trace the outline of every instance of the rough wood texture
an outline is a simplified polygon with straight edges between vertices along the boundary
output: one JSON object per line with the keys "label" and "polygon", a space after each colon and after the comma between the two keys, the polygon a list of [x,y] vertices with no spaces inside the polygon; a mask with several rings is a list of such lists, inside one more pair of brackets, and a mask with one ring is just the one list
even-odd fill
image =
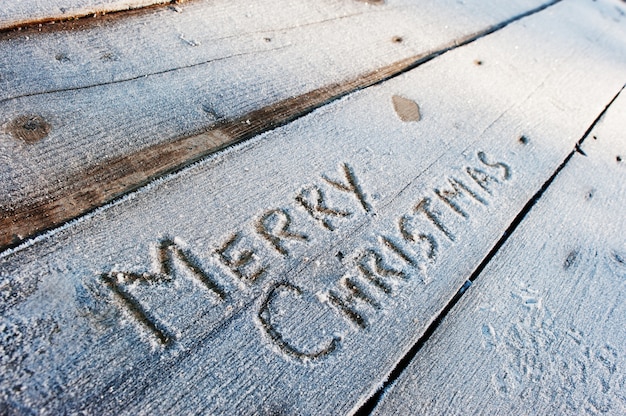
{"label": "rough wood texture", "polygon": [[622,93],[582,146],[586,157],[579,153],[573,157],[519,227],[436,331],[376,409],[375,414],[531,414],[626,414],[626,275],[626,164],[621,160],[626,152],[624,133],[626,126],[626,93]]}
{"label": "rough wood texture", "polygon": [[284,123],[343,94],[372,84],[404,70],[427,56],[494,29],[499,23],[549,2],[536,0],[517,0],[488,5],[483,1],[391,1],[378,5],[354,1],[254,1],[230,1],[195,2],[179,6],[76,21],[8,33],[0,36],[0,246],[14,245],[39,232],[58,225],[103,204],[159,176],[193,162],[209,153]]}
{"label": "rough wood texture", "polygon": [[47,0],[43,1],[33,0],[16,0],[14,1],[3,1],[0,10],[0,30],[7,30],[28,25],[50,23],[61,20],[73,19],[90,15],[122,11],[167,3],[171,3],[171,0]]}
{"label": "rough wood texture", "polygon": [[[436,59],[397,78],[346,97],[292,123],[191,166],[24,247],[4,252],[0,260],[2,299],[0,394],[4,408],[18,412],[65,413],[237,413],[337,414],[353,412],[382,382],[383,378],[441,310],[529,198],[539,189],[622,85],[626,61],[624,26],[612,20],[618,15],[610,2],[567,1]],[[395,95],[417,103],[421,114],[420,121],[403,121],[392,104]]]}

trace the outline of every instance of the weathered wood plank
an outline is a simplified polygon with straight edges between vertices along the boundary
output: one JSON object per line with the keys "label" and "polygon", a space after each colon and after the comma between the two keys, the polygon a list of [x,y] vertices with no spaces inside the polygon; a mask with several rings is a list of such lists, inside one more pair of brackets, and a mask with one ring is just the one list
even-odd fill
{"label": "weathered wood plank", "polygon": [[626,127],[626,93],[622,93],[584,144],[583,151],[588,157],[576,153],[527,217],[420,351],[376,409],[375,414],[562,414],[626,414],[626,238],[626,165],[623,160],[626,150],[624,135]]}
{"label": "weathered wood plank", "polygon": [[356,1],[312,1],[298,4],[287,1],[227,1],[196,2],[179,6],[180,13],[165,7],[128,16],[99,17],[45,27],[41,33],[36,30],[6,33],[0,40],[0,126],[0,246],[14,245],[36,233],[55,226],[116,198],[156,177],[190,163],[212,151],[280,125],[343,94],[373,84],[411,66],[424,57],[496,27],[498,23],[548,2],[537,0],[521,0],[489,5],[482,1],[392,1],[378,6]]}
{"label": "weathered wood plank", "polygon": [[155,5],[160,5],[171,2],[171,0],[47,0],[43,2],[35,0],[20,0],[16,1],[4,1],[0,10],[0,30],[6,30],[39,23],[49,23],[61,20],[74,19],[90,15],[130,10]]}
{"label": "weathered wood plank", "polygon": [[[350,413],[371,393],[481,260],[519,210],[547,178],[622,85],[626,62],[624,26],[612,21],[612,2],[567,1],[467,46],[455,50],[397,78],[339,100],[292,123],[191,166],[24,247],[6,252],[0,258],[3,359],[0,363],[0,396],[6,409],[47,413],[215,413],[235,410],[240,413]],[[395,109],[411,107],[409,101],[419,104],[420,121],[402,121]],[[417,119],[414,109],[400,112],[405,119]]]}

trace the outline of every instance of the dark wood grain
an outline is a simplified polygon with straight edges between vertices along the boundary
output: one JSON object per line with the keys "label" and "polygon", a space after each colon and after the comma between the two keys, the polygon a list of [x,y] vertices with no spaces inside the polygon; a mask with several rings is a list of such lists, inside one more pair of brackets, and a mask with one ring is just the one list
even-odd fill
{"label": "dark wood grain", "polygon": [[[163,49],[152,37],[178,33],[147,32],[134,42],[150,45],[148,51],[177,53],[186,65],[176,68],[163,67],[156,72],[145,73],[161,63],[137,48],[136,70],[125,61],[117,61],[113,53],[108,64],[87,62],[75,67],[73,49],[64,49],[54,56],[58,63],[50,70],[44,65],[25,73],[32,79],[11,86],[0,101],[0,115],[8,116],[3,144],[7,161],[0,175],[4,196],[0,198],[0,248],[13,247],[28,238],[60,225],[140,187],[155,178],[175,171],[211,153],[287,123],[347,94],[386,80],[448,51],[499,29],[513,21],[543,9],[548,4],[529,0],[527,5],[491,10],[493,17],[483,14],[477,23],[454,25],[461,17],[460,12],[477,12],[485,6],[468,5],[434,17],[451,25],[434,34],[425,32],[422,23],[401,37],[387,37],[372,51],[365,37],[350,46],[350,56],[344,54],[345,47],[335,48],[333,36],[321,36],[316,47],[329,46],[328,56],[311,54],[312,61],[325,66],[329,57],[336,67],[345,66],[341,82],[330,82],[335,76],[301,74],[292,79],[296,85],[261,71],[258,77],[251,76],[248,86],[260,91],[249,93],[235,82],[241,67],[248,58],[261,65],[276,55],[281,63],[276,66],[281,72],[294,72],[303,62],[285,41],[264,42],[270,45],[257,53],[254,48],[235,57],[202,61],[217,48],[248,47],[246,34],[219,39],[204,52],[179,53],[180,39]],[[371,25],[383,26],[391,19],[401,16],[405,21],[420,18],[416,8],[394,9],[392,4],[376,6],[358,4],[331,12],[334,16],[317,23],[301,11],[303,22],[289,29],[291,43],[306,51],[306,42],[298,40],[304,34],[313,34],[324,24],[324,33],[332,33],[335,27],[354,36]],[[103,18],[101,23],[83,21],[63,23],[41,33],[30,31],[25,37],[41,44],[32,54],[44,47],[58,48],[58,37],[70,41],[74,33],[79,33],[87,48],[101,36],[118,39],[117,30],[132,30],[140,26],[166,24],[169,19],[184,24],[185,20],[158,12],[135,11],[131,16]],[[209,94],[208,101],[217,100],[209,89],[198,94],[188,83],[210,75],[213,67],[220,65],[232,74],[232,85],[219,86],[226,108],[217,110],[221,102],[201,106],[201,112],[189,108],[187,95]],[[210,16],[213,5],[193,4],[188,12],[197,22],[198,16]],[[144,95],[139,100],[123,100],[123,111],[119,109],[125,93],[137,89]],[[18,32],[4,38],[7,56],[20,53],[10,42]],[[24,128],[25,120],[38,120],[39,130],[31,132]],[[372,54],[374,64],[361,63],[352,67],[351,62]],[[118,68],[126,77],[103,83],[110,73],[116,78]],[[242,8],[230,4],[222,13],[234,13]],[[280,33],[278,29],[261,31],[258,36]],[[16,70],[27,71],[20,57]],[[216,25],[230,15],[217,14]],[[411,45],[420,36],[426,39]],[[272,13],[270,6],[260,11]],[[493,21],[507,15],[507,20]],[[192,35],[186,42],[195,42]],[[227,65],[228,59],[238,59]]]}

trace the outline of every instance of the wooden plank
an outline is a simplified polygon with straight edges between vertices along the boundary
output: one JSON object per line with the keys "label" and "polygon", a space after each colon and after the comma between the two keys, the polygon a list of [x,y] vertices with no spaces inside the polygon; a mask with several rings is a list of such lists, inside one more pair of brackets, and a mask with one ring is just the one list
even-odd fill
{"label": "wooden plank", "polygon": [[426,57],[498,27],[501,22],[549,2],[537,0],[512,1],[493,6],[477,0],[460,3],[455,0],[419,2],[391,1],[380,6],[354,1],[312,1],[297,4],[285,0],[256,2],[223,0],[177,6],[181,12],[167,8],[75,21],[1,35],[0,44],[0,82],[0,157],[0,247],[14,246],[28,237],[74,218],[158,177],[193,162],[222,147],[283,124],[339,96],[377,82],[410,67]]}
{"label": "wooden plank", "polygon": [[[86,413],[349,413],[368,397],[449,300],[521,208],[557,166],[622,85],[625,63],[624,27],[613,20],[612,2],[567,1],[436,59],[397,78],[339,100],[289,124],[198,163],[25,246],[3,252],[0,261],[3,359],[0,363],[0,396],[5,408],[19,412]],[[411,100],[418,105],[420,120],[409,110]]]}
{"label": "wooden plank", "polygon": [[576,153],[519,227],[485,269],[384,397],[374,414],[545,414],[626,414],[626,247],[626,175],[624,130],[626,126],[626,93],[622,93],[584,143],[583,151],[587,156]]}
{"label": "wooden plank", "polygon": [[47,0],[43,2],[35,0],[21,0],[19,1],[4,1],[0,10],[0,31],[13,29],[28,25],[50,23],[61,20],[74,19],[91,15],[95,15],[136,9],[154,5],[160,5],[172,2],[168,0]]}

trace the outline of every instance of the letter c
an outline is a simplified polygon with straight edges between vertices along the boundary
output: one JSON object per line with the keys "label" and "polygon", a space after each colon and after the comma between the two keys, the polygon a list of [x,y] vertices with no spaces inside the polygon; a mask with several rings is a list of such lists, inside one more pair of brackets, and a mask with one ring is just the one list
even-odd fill
{"label": "letter c", "polygon": [[281,291],[288,291],[300,296],[302,295],[302,290],[296,286],[286,282],[280,282],[274,284],[268,292],[261,305],[258,315],[260,321],[263,329],[273,342],[277,344],[280,349],[286,354],[295,358],[302,359],[309,359],[314,360],[325,356],[333,352],[338,346],[341,340],[339,337],[335,337],[325,346],[316,351],[307,353],[299,350],[295,347],[291,345],[286,341],[281,333],[274,327],[272,323],[270,307],[277,294]]}

